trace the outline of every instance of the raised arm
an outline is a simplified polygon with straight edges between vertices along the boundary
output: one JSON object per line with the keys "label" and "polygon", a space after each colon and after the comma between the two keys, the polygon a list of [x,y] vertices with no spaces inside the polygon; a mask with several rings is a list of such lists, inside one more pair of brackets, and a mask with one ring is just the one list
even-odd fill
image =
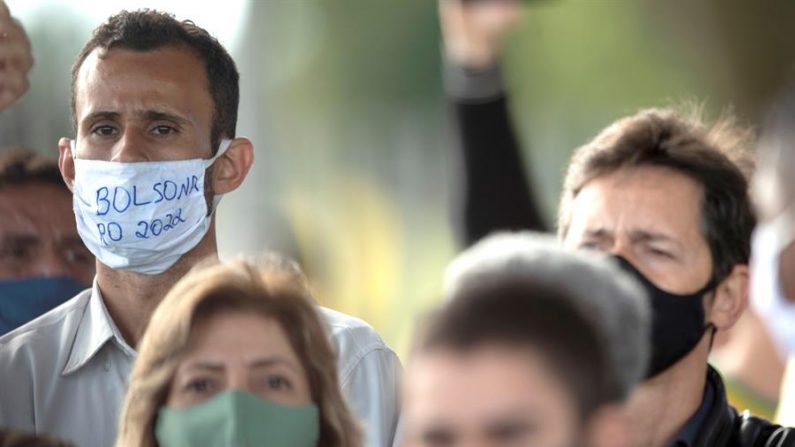
{"label": "raised arm", "polygon": [[530,229],[540,231],[548,230],[529,186],[533,183],[524,171],[518,143],[511,124],[507,99],[499,67],[500,52],[504,36],[515,26],[523,12],[518,0],[439,0],[439,11],[443,34],[446,64],[445,71],[445,87],[449,102],[453,137],[450,146],[450,156],[454,182],[452,200],[453,219],[460,242],[464,245],[469,245],[491,232],[498,230]]}

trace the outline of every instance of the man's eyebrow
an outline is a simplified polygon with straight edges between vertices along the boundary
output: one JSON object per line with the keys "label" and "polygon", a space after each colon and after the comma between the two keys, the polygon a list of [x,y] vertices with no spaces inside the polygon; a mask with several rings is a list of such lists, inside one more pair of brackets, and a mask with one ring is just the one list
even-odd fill
{"label": "man's eyebrow", "polygon": [[671,236],[665,233],[661,232],[657,232],[645,230],[636,230],[631,232],[630,237],[633,242],[668,242],[676,244],[679,244],[678,240]]}
{"label": "man's eyebrow", "polygon": [[[147,110],[135,114],[146,120],[153,121],[159,120],[172,121],[183,126],[189,124],[188,120],[172,113],[153,110]],[[88,114],[80,122],[94,122],[102,120],[110,120],[112,121],[119,120],[121,114],[117,112],[107,111],[99,111]]]}
{"label": "man's eyebrow", "polygon": [[71,236],[66,236],[61,239],[58,243],[62,246],[71,246],[75,245],[84,246],[84,242],[82,240],[79,236],[75,236],[69,235]]}
{"label": "man's eyebrow", "polygon": [[13,234],[6,234],[0,237],[0,246],[17,245],[15,246],[24,245],[34,245],[40,243],[40,239],[37,235],[27,234],[11,233]]}
{"label": "man's eyebrow", "polygon": [[146,119],[150,121],[172,121],[182,126],[188,125],[189,121],[186,119],[174,114],[165,112],[149,110],[143,113],[143,114]]}
{"label": "man's eyebrow", "polygon": [[120,116],[119,112],[103,111],[96,111],[98,112],[93,112],[85,116],[81,121],[81,123],[92,122],[103,120],[117,120]]}
{"label": "man's eyebrow", "polygon": [[612,232],[602,227],[598,227],[591,229],[586,229],[585,233],[588,237],[592,238],[596,238],[598,239],[603,238],[612,237]]}
{"label": "man's eyebrow", "polygon": [[521,406],[519,406],[501,414],[495,415],[489,418],[485,425],[485,430],[488,436],[495,439],[513,437],[537,431],[543,418],[535,411],[529,410]]}

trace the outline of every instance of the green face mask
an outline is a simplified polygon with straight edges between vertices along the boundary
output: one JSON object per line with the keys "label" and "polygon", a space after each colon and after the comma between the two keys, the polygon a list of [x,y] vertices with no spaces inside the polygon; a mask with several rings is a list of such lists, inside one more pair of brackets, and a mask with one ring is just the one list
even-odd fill
{"label": "green face mask", "polygon": [[205,402],[188,408],[178,409],[165,406],[160,409],[156,423],[155,434],[159,447],[316,447],[319,436],[319,411],[316,405],[290,406],[275,404],[250,393],[237,390],[232,390],[221,393]]}

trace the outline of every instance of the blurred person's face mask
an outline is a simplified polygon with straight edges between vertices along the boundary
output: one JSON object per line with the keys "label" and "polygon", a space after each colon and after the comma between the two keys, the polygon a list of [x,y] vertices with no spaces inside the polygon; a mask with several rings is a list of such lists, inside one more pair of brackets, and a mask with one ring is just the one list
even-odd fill
{"label": "blurred person's face mask", "polygon": [[[79,234],[85,244],[98,260],[110,268],[151,275],[162,273],[175,264],[180,257],[195,247],[207,233],[211,222],[204,191],[205,172],[229,147],[231,140],[223,140],[215,156],[209,159],[124,163],[76,158],[77,150],[72,140],[75,171],[73,205]],[[215,195],[213,210],[220,200],[221,195]]]}
{"label": "blurred person's face mask", "polygon": [[193,447],[216,446],[233,447],[256,446],[281,447],[316,447],[319,437],[319,411],[316,405],[290,406],[275,404],[245,391],[231,390],[219,394],[204,402],[194,406],[178,409],[165,406],[160,409],[156,423],[155,436],[160,447]]}
{"label": "blurred person's face mask", "polygon": [[656,286],[628,261],[620,256],[614,256],[621,268],[634,276],[647,291],[652,309],[652,325],[651,356],[646,378],[651,378],[666,370],[694,349],[707,329],[714,326],[710,323],[705,324],[705,313],[703,305],[703,296],[715,287],[713,279],[709,281],[706,286],[691,294],[676,294],[665,291]]}
{"label": "blurred person's face mask", "polygon": [[751,279],[751,294],[753,307],[763,319],[776,345],[783,354],[795,354],[795,301],[790,301],[795,297],[787,296],[781,281],[781,275],[795,275],[795,271],[785,272],[781,270],[781,255],[786,250],[795,250],[791,245],[795,240],[795,204],[771,221],[757,226],[754,232],[752,242]]}
{"label": "blurred person's face mask", "polygon": [[0,336],[32,320],[63,303],[88,287],[70,278],[62,277],[37,277],[30,278],[7,280],[0,280]]}

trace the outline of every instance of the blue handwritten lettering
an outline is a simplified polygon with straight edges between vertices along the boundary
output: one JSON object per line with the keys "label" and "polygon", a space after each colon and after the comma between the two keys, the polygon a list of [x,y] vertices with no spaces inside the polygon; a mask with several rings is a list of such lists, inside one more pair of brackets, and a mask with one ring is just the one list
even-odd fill
{"label": "blue handwritten lettering", "polygon": [[190,179],[191,178],[186,178],[186,180],[180,187],[180,193],[178,199],[180,199],[184,196],[188,196],[191,190]]}
{"label": "blue handwritten lettering", "polygon": [[[107,225],[100,223],[97,224],[98,233],[99,233],[100,240],[103,246],[107,246],[109,245],[105,237],[106,235],[112,242],[117,242],[121,240],[123,236],[122,228],[118,223],[114,222],[109,222]],[[115,231],[115,237],[114,234],[114,229]]]}
{"label": "blue handwritten lettering", "polygon": [[[107,187],[102,187],[97,190],[96,196],[97,210],[97,216],[103,216],[107,214],[110,207],[110,203],[107,199],[109,191]],[[104,204],[104,209],[102,208]]]}
{"label": "blue handwritten lettering", "polygon": [[[178,188],[175,182],[168,180],[167,180],[163,183],[164,185],[163,194],[166,200],[170,201],[175,199],[178,192]],[[169,192],[169,186],[173,186],[173,194],[169,195],[168,190]]]}
{"label": "blue handwritten lettering", "polygon": [[167,214],[165,219],[167,223],[163,226],[163,231],[167,231],[173,228],[173,215],[174,214],[171,213]]}
{"label": "blue handwritten lettering", "polygon": [[162,191],[161,188],[163,184],[159,182],[154,185],[153,184],[153,189],[159,196],[160,197],[153,202],[154,203],[158,203],[164,200],[164,196]]}
{"label": "blue handwritten lettering", "polygon": [[154,236],[159,236],[163,230],[163,222],[159,219],[155,219],[151,222],[150,226],[150,230]]}
{"label": "blue handwritten lettering", "polygon": [[152,202],[151,198],[149,201],[143,202],[138,202],[138,199],[137,186],[133,185],[133,201],[135,206],[141,206],[150,204]]}
{"label": "blue handwritten lettering", "polygon": [[137,223],[139,230],[135,232],[135,236],[141,239],[148,239],[150,235],[156,237],[174,228],[177,224],[186,222],[186,220],[181,217],[182,213],[182,208],[178,208],[175,213],[170,213],[165,216],[165,224],[163,219],[157,218],[150,221],[146,221],[142,220]]}
{"label": "blue handwritten lettering", "polygon": [[[126,188],[118,186],[114,188],[113,203],[113,207],[116,212],[120,213],[124,213],[128,209],[132,202],[132,199],[129,192]],[[121,207],[119,204],[119,200],[120,196],[123,200],[126,196],[126,202]]]}
{"label": "blue handwritten lettering", "polygon": [[136,236],[141,239],[148,239],[148,234],[147,236],[148,229],[148,225],[146,221],[139,221],[137,224],[138,228],[143,227],[143,232],[139,231],[141,230],[135,232],[135,236]]}
{"label": "blue handwritten lettering", "polygon": [[179,208],[176,213],[173,217],[172,222],[171,221],[172,226],[176,226],[179,223],[184,223],[187,221],[186,220],[182,218],[181,213],[182,215],[182,208]]}
{"label": "blue handwritten lettering", "polygon": [[104,237],[106,233],[106,228],[104,224],[102,223],[97,223],[97,228],[101,244],[106,247],[108,244]]}
{"label": "blue handwritten lettering", "polygon": [[[116,242],[120,241],[123,237],[123,232],[122,228],[118,223],[114,222],[109,222],[107,225],[108,235],[112,241]],[[114,238],[114,229],[115,227],[117,236]]]}

